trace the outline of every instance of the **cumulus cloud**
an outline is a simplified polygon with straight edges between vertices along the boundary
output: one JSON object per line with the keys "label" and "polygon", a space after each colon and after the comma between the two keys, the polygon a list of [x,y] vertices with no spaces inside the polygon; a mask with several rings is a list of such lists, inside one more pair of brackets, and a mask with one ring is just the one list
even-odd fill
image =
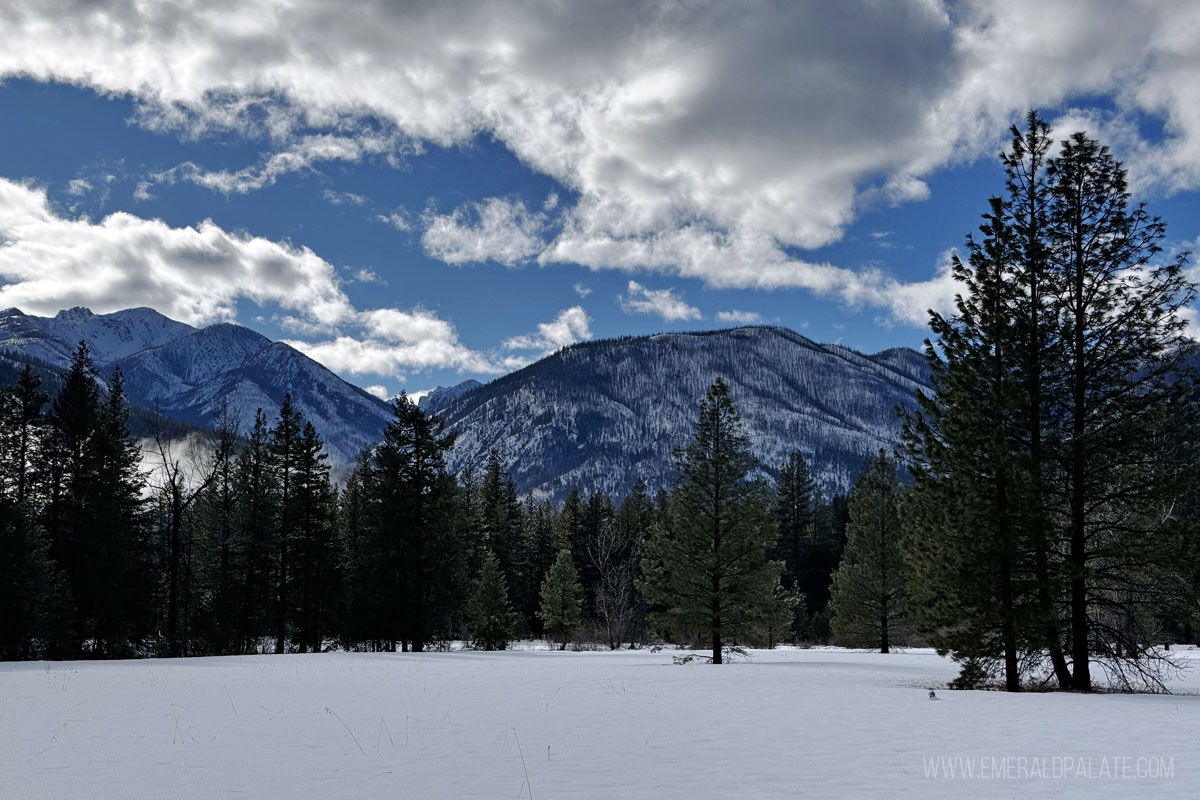
{"label": "cumulus cloud", "polygon": [[618,296],[618,303],[626,313],[636,313],[653,314],[659,316],[666,322],[700,319],[702,315],[699,309],[689,305],[670,288],[659,290],[651,290],[632,280],[628,284],[626,293]]}
{"label": "cumulus cloud", "polygon": [[[835,241],[860,210],[874,203],[909,203],[929,196],[928,176],[945,165],[996,153],[1008,123],[1029,107],[1060,107],[1079,98],[1106,97],[1089,121],[1114,137],[1138,187],[1172,191],[1200,186],[1200,53],[1194,46],[1200,7],[1187,3],[1081,3],[1070,0],[967,1],[950,6],[936,0],[823,2],[815,0],[747,7],[712,0],[666,5],[648,0],[595,4],[542,4],[480,0],[422,5],[373,3],[348,14],[334,4],[301,1],[281,7],[247,3],[98,4],[13,0],[0,9],[5,35],[0,74],[63,81],[136,98],[140,125],[189,137],[229,132],[265,140],[271,151],[261,163],[226,172],[186,164],[165,175],[229,193],[248,191],[323,162],[386,158],[491,136],[530,168],[559,182],[569,203],[536,211],[484,204],[428,217],[422,238],[432,255],[458,263],[492,259],[507,264],[560,262],[697,277],[712,286],[797,287],[895,312],[895,297],[925,296],[943,286],[940,272],[927,282],[900,285],[885,277],[788,256]],[[562,215],[564,223],[545,246],[536,214]],[[1164,142],[1145,140],[1142,119],[1161,124]]]}
{"label": "cumulus cloud", "polygon": [[317,324],[332,326],[351,318],[355,312],[338,286],[333,267],[310,250],[255,237],[230,233],[208,220],[193,227],[172,228],[160,220],[148,220],[121,211],[94,223],[86,219],[66,219],[53,212],[45,190],[0,178],[0,268],[0,306],[15,306],[32,313],[50,313],[74,305],[87,305],[101,313],[144,304],[186,323],[199,324],[234,318],[236,301],[245,298],[261,305],[269,303],[300,312]]}
{"label": "cumulus cloud", "polygon": [[381,400],[388,401],[391,396],[386,387],[382,385],[370,385],[363,387],[364,391]]}
{"label": "cumulus cloud", "polygon": [[509,338],[504,343],[504,347],[509,350],[536,350],[546,354],[583,340],[587,340],[593,338],[590,328],[591,318],[581,306],[573,306],[560,312],[552,322],[538,324],[538,333],[531,335],[525,335]]}
{"label": "cumulus cloud", "polygon": [[582,299],[585,298],[591,294],[593,290],[585,284],[579,282],[574,284],[573,289],[576,294]]}
{"label": "cumulus cloud", "polygon": [[[181,229],[119,211],[97,222],[60,217],[52,208],[45,190],[0,178],[0,307],[16,306],[29,313],[52,314],[65,307],[84,304],[101,314],[135,306],[150,306],[175,319],[195,325],[234,319],[238,300],[248,300],[261,306],[272,305],[288,313],[279,321],[286,329],[322,339],[314,342],[295,340],[288,343],[334,370],[355,374],[396,375],[405,370],[444,368],[493,373],[503,371],[504,365],[461,344],[454,326],[427,309],[357,309],[342,291],[335,268],[309,249],[226,231],[210,221]],[[565,335],[563,331],[586,332],[586,323],[571,317],[549,324],[542,333],[546,338]]]}
{"label": "cumulus cloud", "polygon": [[[356,321],[361,332],[358,336],[342,335],[316,342],[288,341],[290,345],[332,369],[354,375],[380,374],[404,377],[406,369],[453,368],[463,372],[498,374],[524,366],[533,360],[574,342],[591,338],[590,319],[581,307],[572,307],[563,311],[551,322],[538,324],[537,333],[513,337],[504,341],[501,349],[509,353],[488,353],[475,351],[462,344],[453,325],[427,310],[417,309],[407,312],[394,309],[379,309],[358,313]],[[511,351],[536,351],[532,353],[515,353]]]}
{"label": "cumulus cloud", "polygon": [[758,324],[762,322],[762,317],[758,312],[733,309],[734,310],[723,311],[717,312],[716,319],[720,322],[743,325]]}
{"label": "cumulus cloud", "polygon": [[339,335],[334,338],[315,342],[289,341],[290,345],[332,369],[355,375],[373,374],[402,376],[405,369],[452,368],[472,372],[496,372],[500,369],[483,355],[472,350],[461,343],[455,328],[450,322],[440,319],[433,312],[419,308],[408,312],[386,307],[357,313],[354,320],[360,335]]}
{"label": "cumulus cloud", "polygon": [[545,223],[545,214],[529,211],[522,201],[493,197],[478,203],[467,204],[444,216],[428,210],[422,217],[423,231],[421,242],[427,255],[450,264],[461,264],[494,261],[509,267],[528,260],[539,253],[546,246],[540,235]]}

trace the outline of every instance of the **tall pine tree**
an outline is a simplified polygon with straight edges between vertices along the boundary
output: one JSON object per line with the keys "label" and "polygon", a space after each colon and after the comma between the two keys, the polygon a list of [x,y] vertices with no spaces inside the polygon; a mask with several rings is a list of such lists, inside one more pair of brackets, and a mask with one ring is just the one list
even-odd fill
{"label": "tall pine tree", "polygon": [[718,377],[702,401],[692,440],[676,457],[676,473],[671,491],[669,519],[652,535],[645,548],[641,588],[648,600],[661,610],[655,615],[659,625],[675,632],[703,630],[710,643],[713,664],[721,664],[723,645],[732,637],[748,635],[771,608],[782,565],[769,559],[778,538],[766,488],[748,476],[755,464],[745,427],[732,404],[728,385]]}

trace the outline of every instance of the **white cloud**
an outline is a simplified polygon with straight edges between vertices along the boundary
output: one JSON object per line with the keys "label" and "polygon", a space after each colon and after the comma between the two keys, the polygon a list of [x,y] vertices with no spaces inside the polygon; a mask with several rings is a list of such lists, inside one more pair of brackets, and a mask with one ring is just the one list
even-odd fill
{"label": "white cloud", "polygon": [[270,155],[260,164],[235,170],[208,170],[190,161],[153,175],[156,182],[171,184],[180,179],[225,194],[244,194],[273,185],[282,175],[315,168],[315,164],[326,161],[357,162],[372,155],[395,154],[402,147],[395,138],[367,133],[352,135],[323,133],[305,136],[282,151]]}
{"label": "white cloud", "polygon": [[626,294],[618,296],[618,301],[625,313],[639,313],[656,314],[666,321],[683,321],[702,318],[699,309],[689,305],[674,293],[672,289],[651,290],[632,280],[628,284]]}
{"label": "white cloud", "polygon": [[364,283],[387,284],[374,270],[364,267],[355,271],[353,278],[354,282]]}
{"label": "white cloud", "polygon": [[386,387],[382,385],[370,385],[362,387],[365,391],[381,400],[388,401],[391,396]]}
{"label": "white cloud", "polygon": [[[315,342],[288,340],[290,345],[333,370],[356,375],[378,374],[405,378],[404,370],[421,370],[427,368],[453,368],[463,372],[497,374],[519,368],[566,345],[591,338],[590,318],[580,306],[564,309],[552,322],[538,324],[536,334],[512,337],[504,341],[501,349],[509,353],[486,353],[472,350],[462,344],[453,325],[429,311],[419,308],[408,312],[391,309],[377,309],[358,313],[355,321],[359,336],[341,335]],[[535,351],[515,354],[511,351]]]}
{"label": "white cloud", "polygon": [[0,259],[0,306],[15,306],[32,313],[50,313],[74,305],[87,305],[100,313],[141,305],[151,306],[176,319],[193,324],[233,318],[237,301],[244,298],[258,304],[275,303],[282,308],[300,312],[317,324],[335,325],[353,316],[354,311],[338,286],[333,267],[310,250],[255,237],[229,233],[208,220],[193,227],[173,228],[158,220],[148,220],[121,211],[96,222],[59,217],[52,209],[44,190],[0,178]]}
{"label": "white cloud", "polygon": [[409,400],[414,403],[419,403],[423,397],[433,392],[435,389],[425,389],[409,392],[407,394]]}
{"label": "white cloud", "polygon": [[181,229],[119,211],[97,222],[60,217],[52,208],[44,190],[0,178],[0,286],[0,307],[16,306],[29,313],[52,314],[71,305],[86,305],[101,314],[135,306],[150,306],[172,318],[196,325],[233,319],[239,299],[292,312],[276,320],[287,329],[304,335],[328,337],[322,341],[289,343],[334,370],[357,374],[395,375],[406,369],[449,368],[494,374],[505,367],[462,344],[453,325],[425,309],[406,311],[389,308],[358,310],[341,290],[335,268],[309,249],[226,231],[210,221]]}
{"label": "white cloud", "polygon": [[460,342],[455,327],[430,311],[418,308],[411,311],[383,308],[356,313],[353,321],[357,336],[343,334],[318,342],[288,341],[290,345],[333,370],[356,375],[370,374],[403,376],[406,369],[453,368],[470,372],[496,373],[503,370],[485,356],[470,349]]}
{"label": "white cloud", "polygon": [[589,287],[581,282],[574,284],[573,289],[576,294],[582,299],[585,298],[591,294],[593,290]]}
{"label": "white cloud", "polygon": [[543,354],[547,354],[582,340],[587,340],[593,338],[590,328],[591,318],[581,306],[573,306],[560,312],[553,322],[538,324],[538,334],[517,336],[506,340],[503,345],[507,350],[537,350]]}
{"label": "white cloud", "polygon": [[721,322],[743,325],[758,324],[763,321],[760,313],[753,311],[735,310],[723,311],[717,312],[716,319]]}
{"label": "white cloud", "polygon": [[322,192],[323,199],[331,205],[349,205],[362,206],[367,202],[364,196],[350,192],[340,192],[327,189]]}
{"label": "white cloud", "polygon": [[153,195],[149,191],[152,183],[148,181],[138,181],[135,187],[133,195],[136,200],[141,201],[148,201],[153,199]]}
{"label": "white cloud", "polygon": [[413,225],[407,213],[402,209],[398,209],[386,214],[380,214],[375,217],[376,221],[387,224],[399,231],[406,232],[413,230]]}
{"label": "white cloud", "polygon": [[93,187],[91,183],[84,179],[73,179],[69,181],[67,192],[70,195],[78,197],[83,195],[92,190]]}
{"label": "white cloud", "polygon": [[[335,4],[300,1],[283,5],[209,3],[64,4],[14,0],[4,4],[0,74],[61,81],[136,98],[140,125],[193,137],[231,131],[268,142],[269,153],[260,164],[225,172],[184,164],[167,174],[229,193],[249,191],[324,162],[403,157],[427,145],[454,146],[491,136],[527,166],[558,181],[573,203],[536,212],[564,216],[564,227],[544,248],[542,225],[507,225],[495,236],[474,206],[430,219],[425,234],[430,252],[458,263],[491,259],[511,265],[531,259],[695,277],[713,286],[796,287],[896,312],[896,297],[944,296],[942,274],[913,285],[787,255],[837,240],[858,211],[872,203],[913,202],[929,195],[928,176],[941,167],[997,152],[1010,122],[1030,107],[1056,107],[1083,98],[1104,96],[1109,111],[1068,112],[1063,122],[1085,119],[1112,138],[1139,188],[1171,191],[1200,186],[1200,55],[1195,45],[1200,5],[1180,2],[1084,3],[1068,0],[852,2],[743,5],[710,0],[693,3],[542,4],[475,0],[437,4],[369,4],[349,14]],[[1147,117],[1166,132],[1162,143],[1145,140],[1139,120]],[[920,317],[905,305],[898,319]]]}
{"label": "white cloud", "polygon": [[544,214],[529,211],[522,201],[493,197],[478,203],[471,203],[456,209],[448,215],[441,215],[429,210],[422,215],[424,230],[421,241],[427,255],[450,264],[460,264],[493,261],[512,267],[535,256],[546,246],[540,234],[545,224]]}

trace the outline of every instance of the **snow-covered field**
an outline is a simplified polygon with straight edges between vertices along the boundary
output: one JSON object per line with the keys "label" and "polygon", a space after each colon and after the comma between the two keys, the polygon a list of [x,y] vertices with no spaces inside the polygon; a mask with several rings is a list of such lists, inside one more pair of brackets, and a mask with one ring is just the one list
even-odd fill
{"label": "snow-covered field", "polygon": [[750,661],[721,666],[673,664],[671,652],[562,653],[541,651],[299,655],[144,661],[0,664],[0,798],[518,798],[1017,797],[1200,797],[1200,661],[1175,687],[1178,695],[1093,695],[938,691],[936,701],[927,692],[955,676],[955,665],[929,652],[880,654],[821,649],[756,651]]}

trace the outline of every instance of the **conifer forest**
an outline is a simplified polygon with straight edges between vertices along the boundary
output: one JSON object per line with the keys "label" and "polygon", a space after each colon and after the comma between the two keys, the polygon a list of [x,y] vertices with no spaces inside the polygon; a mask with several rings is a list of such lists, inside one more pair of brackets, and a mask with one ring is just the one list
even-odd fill
{"label": "conifer forest", "polygon": [[0,397],[0,652],[4,660],[153,657],[328,651],[425,651],[463,642],[491,651],[531,637],[565,647],[641,648],[666,642],[693,648],[716,665],[741,648],[807,643],[878,649],[930,644],[960,664],[956,686],[1161,688],[1173,665],[1169,645],[1196,643],[1199,587],[1196,353],[1182,314],[1196,289],[1185,277],[1186,254],[1163,254],[1164,223],[1131,201],[1124,170],[1104,145],[1080,133],[1056,143],[1048,124],[1031,112],[1002,155],[1004,178],[952,267],[959,291],[955,313],[931,314],[926,353],[931,385],[903,415],[902,440],[867,457],[849,495],[821,490],[805,454],[795,449],[764,478],[730,387],[717,375],[698,404],[691,431],[676,442],[671,484],[652,493],[639,481],[624,496],[575,485],[561,502],[516,491],[512,470],[496,453],[451,473],[446,466],[457,436],[401,393],[392,403],[393,418],[339,481],[332,480],[323,434],[285,399],[274,419],[259,411],[247,431],[227,407],[213,430],[179,430],[165,417],[151,418],[136,441],[121,370],[102,377],[83,341],[51,395],[28,362]]}

